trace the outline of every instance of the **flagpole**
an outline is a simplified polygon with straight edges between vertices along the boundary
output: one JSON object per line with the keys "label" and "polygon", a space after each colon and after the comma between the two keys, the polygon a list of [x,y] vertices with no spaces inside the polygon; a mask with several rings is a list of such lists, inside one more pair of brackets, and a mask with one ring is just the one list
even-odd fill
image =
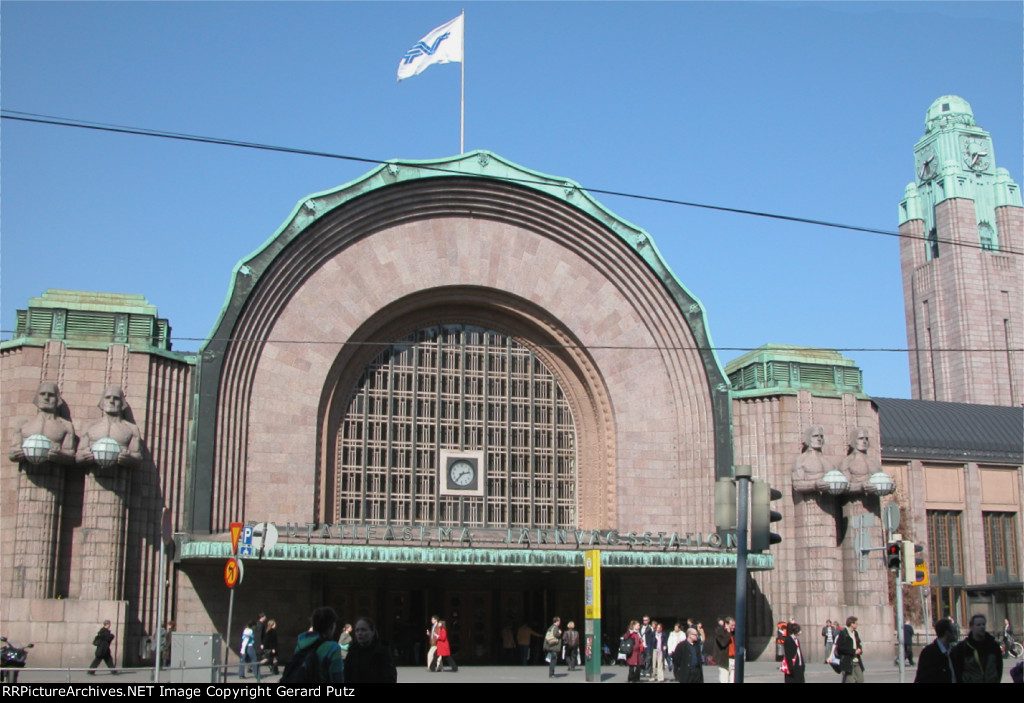
{"label": "flagpole", "polygon": [[464,8],[462,11],[463,22],[462,43],[461,78],[460,122],[460,154],[464,153],[464,137],[465,115],[465,20],[464,18],[465,14]]}

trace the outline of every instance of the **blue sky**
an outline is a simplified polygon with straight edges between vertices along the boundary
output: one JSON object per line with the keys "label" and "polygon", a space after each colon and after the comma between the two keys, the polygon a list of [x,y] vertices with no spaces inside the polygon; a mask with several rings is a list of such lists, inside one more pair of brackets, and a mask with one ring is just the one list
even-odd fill
{"label": "blue sky", "polygon": [[[378,159],[444,157],[458,152],[459,66],[436,66],[398,85],[395,74],[400,56],[420,37],[466,8],[466,149],[485,148],[532,169],[576,180],[585,186],[784,214],[896,231],[898,201],[914,175],[913,144],[922,136],[925,111],[938,96],[956,93],[971,102],[978,124],[993,134],[996,162],[1022,181],[1022,6],[1021,2],[708,3],[192,2],[4,2],[0,5],[0,97],[3,109],[272,144]],[[220,313],[232,267],[275,232],[301,197],[345,183],[370,169],[367,164],[4,121],[0,133],[0,329],[12,330],[15,311],[48,287],[144,294],[172,324],[176,350],[196,350]],[[705,304],[713,339],[719,347],[755,347],[767,342],[839,348],[906,348],[898,243],[895,238],[599,195],[604,206],[651,233],[675,275]],[[875,396],[910,396],[906,353],[847,352],[864,370],[866,390]],[[720,351],[723,364],[742,352]]]}

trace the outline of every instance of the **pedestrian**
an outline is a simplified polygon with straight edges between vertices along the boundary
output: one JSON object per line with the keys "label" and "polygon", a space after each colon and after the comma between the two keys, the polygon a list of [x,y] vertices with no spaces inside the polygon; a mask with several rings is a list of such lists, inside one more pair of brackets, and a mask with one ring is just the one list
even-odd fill
{"label": "pedestrian", "polygon": [[564,654],[568,667],[568,671],[574,671],[579,662],[578,658],[580,639],[579,633],[575,628],[574,621],[568,621],[566,630],[563,632],[562,639],[564,650]]}
{"label": "pedestrian", "polygon": [[334,639],[337,622],[337,615],[333,608],[324,606],[316,609],[311,616],[311,628],[299,635],[296,648],[284,671],[281,681],[289,683],[311,682],[328,683],[345,683],[345,663],[342,658],[341,647]]}
{"label": "pedestrian", "polygon": [[667,636],[664,632],[663,625],[659,622],[653,622],[654,638],[654,646],[652,656],[652,678],[659,682],[664,682],[665,678],[665,664],[667,648]]}
{"label": "pedestrian", "polygon": [[952,623],[946,619],[940,619],[934,625],[936,639],[922,650],[919,657],[914,683],[956,683],[951,659],[952,651],[956,638],[956,631]]}
{"label": "pedestrian", "polygon": [[715,631],[713,656],[718,669],[719,683],[733,683],[735,675],[735,641],[734,637],[735,621],[733,617],[726,617]]}
{"label": "pedestrian", "polygon": [[429,646],[427,654],[427,671],[434,671],[436,666],[437,635],[439,619],[436,614],[431,616],[431,625],[426,632],[428,638]]}
{"label": "pedestrian", "polygon": [[686,630],[684,639],[679,642],[672,654],[673,663],[676,680],[680,683],[704,683],[703,670],[703,663],[700,648],[698,642],[699,637],[697,629],[691,627]]}
{"label": "pedestrian", "polygon": [[840,667],[842,674],[842,683],[864,683],[864,667],[862,653],[861,640],[857,631],[858,625],[858,619],[854,616],[849,616],[846,621],[846,628],[840,631],[837,639],[836,650],[840,660]]}
{"label": "pedestrian", "polygon": [[837,631],[833,625],[831,619],[827,619],[826,622],[821,631],[821,635],[823,639],[823,645],[825,656],[825,662],[827,665],[830,661],[832,651],[834,647]]}
{"label": "pedestrian", "polygon": [[987,619],[983,614],[974,614],[969,621],[969,633],[953,650],[951,658],[957,683],[997,683],[1001,681],[1003,664],[1002,659],[1002,652],[996,640],[986,631]]}
{"label": "pedestrian", "polygon": [[271,619],[266,622],[266,630],[263,639],[263,652],[269,668],[271,672],[275,675],[279,674],[278,647],[278,637],[276,620]]}
{"label": "pedestrian", "polygon": [[913,642],[914,632],[913,628],[909,622],[905,622],[903,626],[903,645],[905,661],[908,666],[913,666],[915,665],[913,657]]}
{"label": "pedestrian", "polygon": [[785,683],[805,683],[805,665],[798,635],[801,631],[800,625],[794,621],[787,624],[787,633],[783,640],[784,657],[782,667]]}
{"label": "pedestrian", "polygon": [[341,649],[341,656],[343,660],[346,658],[353,641],[353,625],[347,622],[342,629],[342,631],[338,641]]}
{"label": "pedestrian", "polygon": [[108,620],[104,620],[101,628],[94,637],[93,644],[95,648],[94,659],[90,666],[89,675],[94,675],[97,668],[101,661],[105,663],[111,671],[112,675],[117,675],[118,671],[115,669],[111,652],[111,644],[115,637],[109,628],[112,623]]}
{"label": "pedestrian", "polygon": [[255,649],[253,644],[254,630],[256,624],[256,620],[250,620],[246,625],[242,633],[239,652],[240,656],[239,673],[239,678],[242,679],[246,678],[246,670],[251,671],[255,663],[255,675],[258,683],[259,679],[259,664],[255,653]]}
{"label": "pedestrian", "polygon": [[554,616],[551,627],[545,632],[543,645],[549,667],[549,678],[555,677],[555,671],[562,642],[562,632],[560,626],[560,617]]}
{"label": "pedestrian", "polygon": [[644,615],[639,633],[644,644],[642,676],[649,679],[652,672],[654,648],[655,640],[654,629],[649,615]]}
{"label": "pedestrian", "polygon": [[541,637],[542,635],[534,630],[525,621],[517,630],[516,638],[520,650],[521,662],[522,665],[529,665],[531,657],[531,637]]}
{"label": "pedestrian", "polygon": [[[638,683],[640,680],[640,671],[643,666],[643,641],[640,635],[640,623],[634,620],[629,623],[629,628],[622,638],[622,645],[620,645],[620,651],[626,655],[626,663],[628,666],[628,682]],[[623,650],[628,648],[628,653]]]}
{"label": "pedestrian", "polygon": [[445,661],[447,661],[453,673],[457,673],[458,667],[452,655],[451,644],[446,621],[440,619],[438,623],[437,640],[437,672],[443,672]]}
{"label": "pedestrian", "polygon": [[264,660],[264,644],[263,640],[266,629],[267,617],[263,611],[258,614],[253,627],[253,644],[254,654],[256,662],[256,673],[257,683],[260,679],[260,669],[261,665]]}
{"label": "pedestrian", "polygon": [[[369,617],[361,617],[356,622],[354,630],[354,643],[344,661],[345,683],[397,683],[397,672],[388,648],[381,643],[375,624]],[[440,632],[443,627],[439,629],[439,650],[440,648]],[[439,626],[444,624],[439,621]]]}

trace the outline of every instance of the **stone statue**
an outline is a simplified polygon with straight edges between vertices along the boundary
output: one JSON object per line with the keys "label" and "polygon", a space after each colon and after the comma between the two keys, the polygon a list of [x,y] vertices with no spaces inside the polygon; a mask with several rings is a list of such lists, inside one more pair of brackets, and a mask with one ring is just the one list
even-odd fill
{"label": "stone statue", "polygon": [[43,382],[39,386],[33,403],[38,409],[38,413],[32,418],[26,421],[14,432],[8,458],[16,462],[30,462],[30,458],[26,456],[23,446],[26,439],[35,435],[45,436],[51,442],[45,461],[61,464],[73,464],[75,460],[75,447],[76,435],[71,422],[58,415],[62,400],[57,385],[51,382]]}
{"label": "stone statue", "polygon": [[872,460],[867,453],[870,443],[868,428],[858,427],[852,430],[850,434],[848,454],[843,459],[840,464],[839,469],[847,478],[850,482],[850,492],[863,491],[868,480],[871,475],[882,470],[880,464]]}
{"label": "stone statue", "polygon": [[141,435],[137,426],[123,417],[125,407],[124,394],[120,386],[109,386],[104,391],[98,405],[105,415],[89,427],[84,436],[77,454],[77,461],[82,464],[100,463],[93,450],[93,446],[101,440],[108,438],[116,441],[120,449],[115,463],[119,466],[134,468],[140,465],[142,460],[141,443]]}
{"label": "stone statue", "polygon": [[825,474],[835,468],[833,463],[823,455],[824,435],[823,427],[819,425],[812,425],[805,428],[803,440],[803,452],[795,459],[792,474],[793,490],[798,493],[804,493],[821,491],[827,488],[822,480]]}

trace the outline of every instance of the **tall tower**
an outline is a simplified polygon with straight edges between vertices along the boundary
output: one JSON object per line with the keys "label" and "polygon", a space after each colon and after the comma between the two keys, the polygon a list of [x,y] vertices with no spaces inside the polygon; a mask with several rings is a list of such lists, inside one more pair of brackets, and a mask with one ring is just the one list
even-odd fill
{"label": "tall tower", "polygon": [[1022,321],[1022,275],[1024,235],[1024,217],[1020,189],[1006,169],[996,167],[991,135],[976,125],[971,106],[959,96],[947,95],[936,100],[926,112],[925,133],[915,146],[916,180],[908,185],[899,207],[899,232],[904,235],[900,243],[912,393],[915,399],[1011,406],[1024,403],[1024,325]]}

